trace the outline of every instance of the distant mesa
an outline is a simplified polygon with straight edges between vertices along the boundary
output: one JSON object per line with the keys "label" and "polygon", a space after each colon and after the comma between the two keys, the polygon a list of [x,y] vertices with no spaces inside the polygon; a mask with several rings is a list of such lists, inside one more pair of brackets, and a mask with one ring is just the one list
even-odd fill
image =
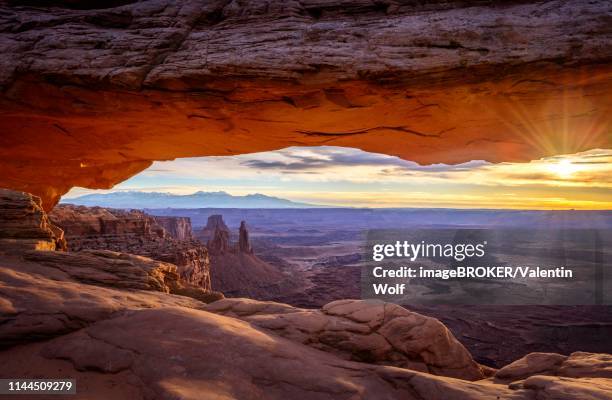
{"label": "distant mesa", "polygon": [[184,195],[156,192],[121,191],[119,192],[89,194],[69,199],[62,199],[61,203],[68,203],[77,205],[132,209],[173,208],[304,208],[323,207],[318,205],[296,202],[289,200],[261,194],[252,194],[241,196],[235,196],[222,191],[216,192],[209,192],[199,191],[192,194]]}

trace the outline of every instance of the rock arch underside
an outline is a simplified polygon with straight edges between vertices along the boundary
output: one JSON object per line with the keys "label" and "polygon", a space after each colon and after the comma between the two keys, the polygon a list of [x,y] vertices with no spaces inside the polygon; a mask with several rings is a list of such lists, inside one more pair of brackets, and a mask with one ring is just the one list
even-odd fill
{"label": "rock arch underside", "polygon": [[478,158],[494,162],[530,160],[549,155],[612,147],[610,119],[612,112],[612,3],[605,0],[524,1],[276,0],[167,1],[33,1],[0,1],[0,169],[0,186],[30,192],[41,197],[48,210],[72,187],[108,188],[146,168],[154,161],[193,156],[230,155],[299,146],[335,145],[394,155],[421,163],[458,163]]}

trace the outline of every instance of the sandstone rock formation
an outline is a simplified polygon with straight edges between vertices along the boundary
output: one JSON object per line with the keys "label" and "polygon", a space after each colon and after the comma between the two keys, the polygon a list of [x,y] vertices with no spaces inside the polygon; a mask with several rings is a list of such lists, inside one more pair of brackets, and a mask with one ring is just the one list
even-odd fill
{"label": "sandstone rock formation", "polygon": [[29,251],[18,255],[0,255],[0,359],[3,377],[76,378],[79,386],[75,399],[105,398],[122,399],[282,399],[293,398],[318,400],[343,398],[463,400],[490,399],[534,400],[539,399],[611,399],[610,355],[579,353],[568,356],[535,356],[551,366],[547,359],[563,360],[558,367],[546,367],[556,375],[528,375],[533,355],[506,368],[506,382],[499,377],[470,382],[464,379],[478,379],[489,373],[475,363],[467,351],[439,321],[388,303],[345,300],[328,304],[321,310],[304,310],[282,304],[241,299],[221,300],[207,305],[198,299],[170,294],[179,280],[176,266],[136,256],[105,251],[60,252],[54,251]]}
{"label": "sandstone rock formation", "polygon": [[164,228],[164,230],[170,234],[175,239],[184,241],[193,239],[192,229],[191,222],[190,218],[184,217],[153,216],[156,223]]}
{"label": "sandstone rock formation", "polygon": [[166,263],[135,255],[115,252],[106,250],[84,250],[77,252],[51,252],[31,251],[24,254],[24,259],[42,265],[61,270],[75,280],[80,282],[122,288],[160,291],[166,293],[171,293],[173,288],[178,287],[179,277],[176,265]]}
{"label": "sandstone rock formation", "polygon": [[[91,325],[77,332],[39,344],[17,347],[0,354],[4,362],[3,373],[18,376],[54,376],[58,370],[76,378],[83,387],[95,389],[97,393],[113,392],[113,399],[232,399],[294,399],[315,400],[345,398],[350,399],[428,400],[512,399],[535,399],[530,390],[514,391],[505,386],[488,383],[474,383],[391,367],[370,365],[341,360],[331,355],[282,338],[239,320],[189,308],[176,307],[135,311]],[[596,392],[604,393],[605,385]],[[114,383],[105,382],[111,376]],[[85,398],[81,390],[79,398]],[[29,360],[27,364],[18,360]]]}
{"label": "sandstone rock formation", "polygon": [[191,1],[148,0],[82,3],[79,7],[72,1],[0,3],[0,48],[4,57],[0,64],[0,162],[0,186],[29,191],[40,197],[48,211],[70,187],[108,188],[151,165],[151,161],[191,156],[228,155],[284,148],[288,146],[338,145],[390,154],[422,163],[454,163],[478,159],[493,161],[524,161],[550,155],[612,146],[609,119],[612,101],[610,12],[612,5],[608,0],[484,1],[299,0]]}
{"label": "sandstone rock formation", "polygon": [[231,243],[229,229],[226,225],[221,215],[211,215],[208,219],[206,227],[197,235],[202,241],[213,231],[212,237],[207,243],[207,247],[210,253],[211,275],[212,287],[228,296],[249,297],[267,300],[296,289],[298,283],[294,276],[284,273],[280,268],[261,259],[254,254],[249,239],[246,223],[242,221],[238,234],[238,242]]}
{"label": "sandstone rock formation", "polygon": [[524,357],[502,368],[495,373],[495,378],[505,382],[510,382],[522,380],[534,375],[547,375],[574,378],[612,378],[612,355],[581,352],[575,352],[567,356],[554,353],[531,353]]}
{"label": "sandstone rock formation", "polygon": [[379,301],[341,300],[329,303],[320,310],[301,309],[277,303],[263,302],[246,299],[225,299],[207,305],[206,310],[225,315],[240,318],[262,328],[268,329],[278,335],[318,349],[333,353],[344,359],[399,367],[439,375],[471,380],[483,379],[488,372],[476,363],[469,353],[439,321],[407,310],[399,306]]}
{"label": "sandstone rock formation", "polygon": [[[103,398],[124,399],[244,399],[329,399],[344,398],[420,400],[453,400],[500,399],[525,400],[548,399],[609,399],[612,380],[607,378],[572,378],[535,375],[509,385],[488,379],[472,382],[395,367],[343,360],[337,356],[348,349],[324,352],[284,335],[290,330],[288,316],[301,312],[279,303],[220,302],[217,312],[230,309],[243,320],[202,310],[203,304],[193,299],[157,292],[113,289],[76,282],[60,270],[14,259],[0,258],[0,306],[1,314],[0,335],[2,376],[75,377],[80,388],[74,399],[91,398],[93,393]],[[377,315],[365,309],[353,314],[341,303],[330,307],[321,316],[344,319],[341,314],[360,321],[353,324],[367,327],[368,316]],[[344,320],[337,330],[352,333],[351,324]],[[278,318],[286,331],[271,328],[273,318]],[[267,328],[258,327],[257,316],[268,318]],[[306,324],[295,316],[296,332]],[[407,346],[414,343],[406,336]],[[205,308],[215,308],[213,303]]]}
{"label": "sandstone rock formation", "polygon": [[213,234],[211,239],[207,241],[207,247],[211,254],[219,256],[223,255],[230,251],[230,245],[229,232],[223,229],[218,226],[216,226]]}
{"label": "sandstone rock formation", "polygon": [[248,229],[247,231],[246,222],[241,220],[241,224],[239,230],[239,234],[238,251],[246,253],[253,253],[253,251],[252,247],[250,243]]}
{"label": "sandstone rock formation", "polygon": [[[181,279],[206,290],[211,290],[208,253],[205,247],[191,237],[189,218],[154,217],[137,210],[128,211],[102,208],[68,205],[57,205],[49,215],[54,222],[65,230],[69,250],[76,251],[87,249],[102,249],[141,255],[177,265]],[[172,229],[167,231],[158,221],[162,221]]]}
{"label": "sandstone rock formation", "polygon": [[222,215],[216,214],[208,217],[206,226],[198,233],[198,237],[205,243],[214,238],[217,230],[227,232],[227,236],[229,241],[229,235],[230,231],[223,219]]}
{"label": "sandstone rock formation", "polygon": [[29,249],[36,250],[66,250],[66,244],[63,231],[51,223],[41,206],[41,199],[28,193],[12,191],[0,188],[0,252],[19,253]]}
{"label": "sandstone rock formation", "polygon": [[[0,347],[3,348],[11,345],[49,338],[79,329],[97,321],[107,319],[125,310],[179,305],[187,307],[199,307],[202,303],[194,298],[169,295],[159,291],[124,290],[101,286],[110,280],[103,282],[98,278],[95,285],[81,283],[78,278],[86,274],[93,275],[92,271],[79,271],[75,266],[58,268],[13,258],[2,258],[0,264]],[[100,276],[104,273],[100,271],[95,275]],[[116,282],[110,281],[111,287]],[[96,262],[93,266],[101,264]]]}

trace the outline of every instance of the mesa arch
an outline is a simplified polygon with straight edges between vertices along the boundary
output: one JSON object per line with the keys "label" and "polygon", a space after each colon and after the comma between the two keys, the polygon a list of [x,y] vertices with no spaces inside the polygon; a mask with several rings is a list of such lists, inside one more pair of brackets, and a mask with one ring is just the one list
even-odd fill
{"label": "mesa arch", "polygon": [[423,163],[456,163],[478,158],[494,162],[531,160],[546,156],[598,148],[611,148],[612,82],[612,4],[608,1],[482,1],[306,0],[128,1],[33,1],[0,3],[0,168],[0,186],[30,192],[41,197],[48,210],[72,187],[107,188],[147,168],[152,161],[192,156],[230,155],[296,146],[336,145],[393,155]]}

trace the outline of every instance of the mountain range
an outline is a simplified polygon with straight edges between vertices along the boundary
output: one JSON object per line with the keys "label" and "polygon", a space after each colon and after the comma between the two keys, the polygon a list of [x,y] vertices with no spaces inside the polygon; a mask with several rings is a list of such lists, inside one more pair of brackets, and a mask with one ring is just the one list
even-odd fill
{"label": "mountain range", "polygon": [[184,195],[156,192],[122,191],[101,194],[95,193],[67,199],[62,199],[61,203],[90,206],[97,206],[115,208],[132,208],[136,209],[153,208],[268,208],[303,208],[322,207],[319,205],[296,202],[281,198],[256,193],[242,196],[235,196],[222,191],[214,192],[199,191],[192,194]]}

